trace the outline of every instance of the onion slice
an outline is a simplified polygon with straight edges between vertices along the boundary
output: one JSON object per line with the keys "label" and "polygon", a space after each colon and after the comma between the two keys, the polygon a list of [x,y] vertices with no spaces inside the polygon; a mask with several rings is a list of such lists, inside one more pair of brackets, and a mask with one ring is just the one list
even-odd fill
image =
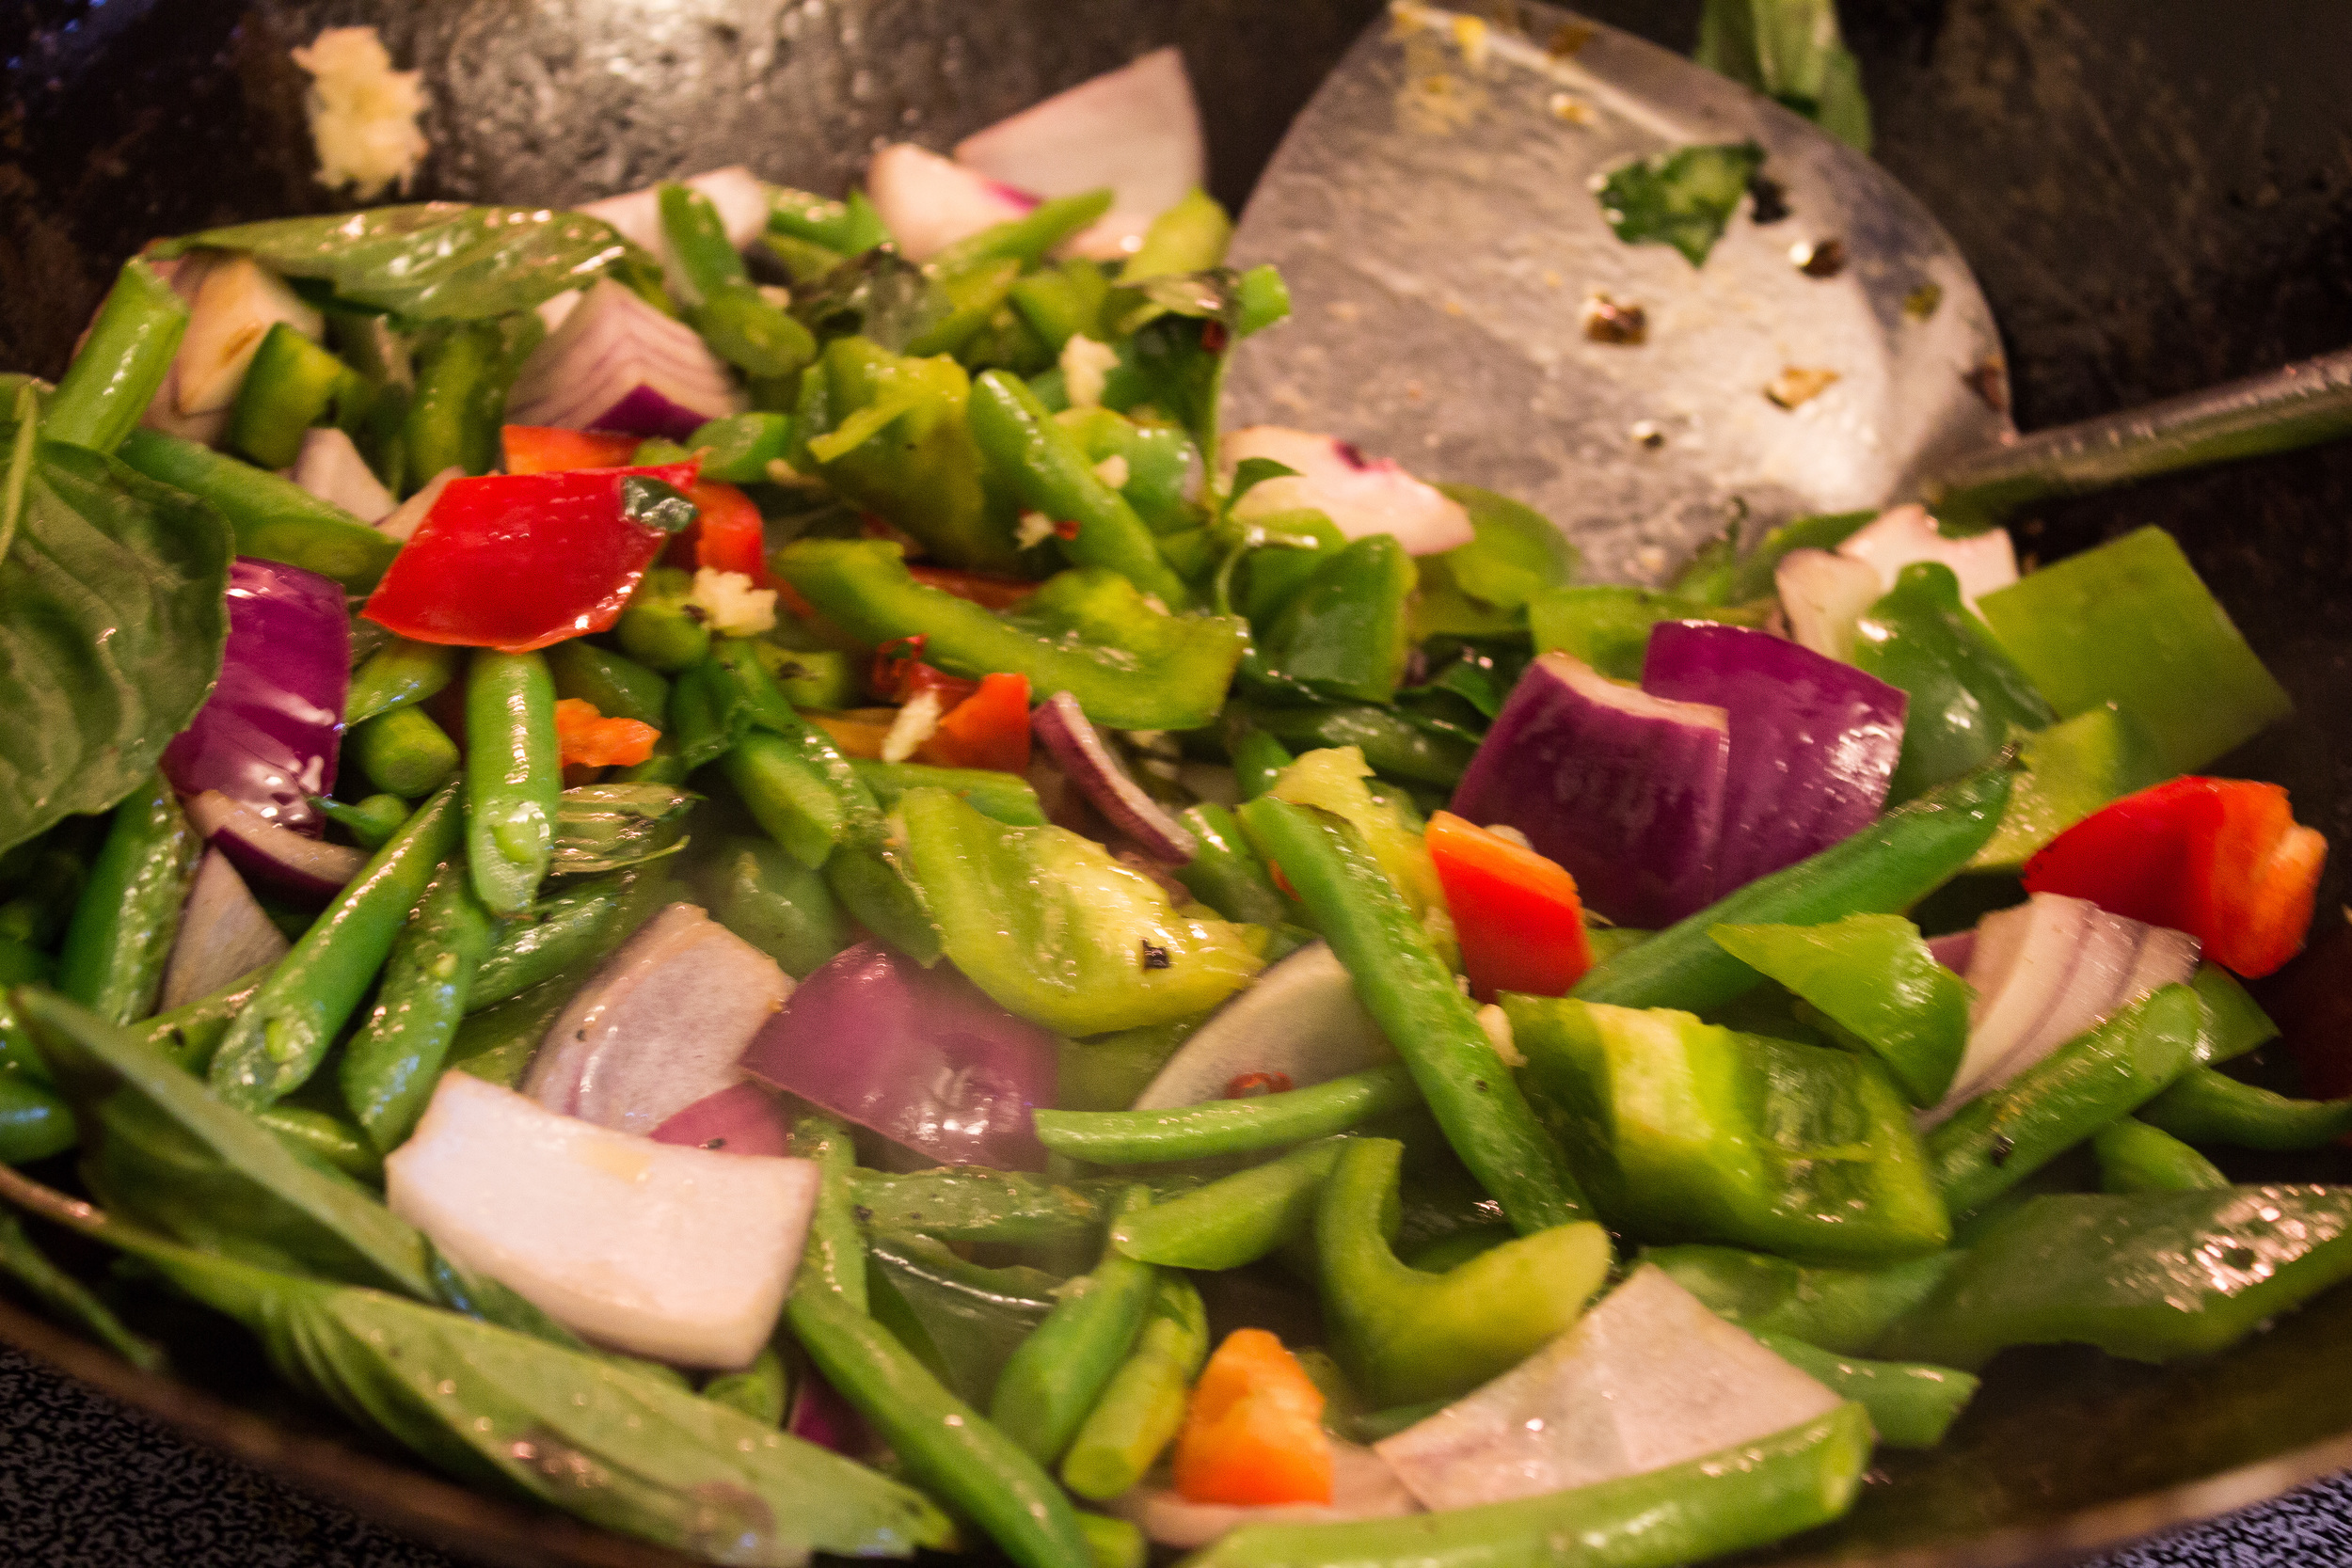
{"label": "onion slice", "polygon": [[367,464],[349,436],[337,427],[313,427],[305,433],[297,458],[288,476],[301,488],[371,524],[378,523],[395,509],[394,499]]}
{"label": "onion slice", "polygon": [[166,969],[158,1008],[167,1011],[275,962],[290,949],[290,942],[269,919],[224,853],[210,847],[202,857],[183,907]]}
{"label": "onion slice", "polygon": [[1928,939],[1927,945],[1931,954],[1940,965],[1965,977],[1978,940],[1978,934],[1975,928]]}
{"label": "onion slice", "polygon": [[1039,198],[971,170],[912,143],[893,143],[879,150],[868,166],[866,189],[902,254],[915,262],[927,261],[951,245],[1001,223],[1023,217],[1037,206]]}
{"label": "onion slice", "polygon": [[1891,591],[1903,566],[1921,562],[1938,562],[1951,568],[1959,580],[1963,600],[1973,613],[1979,597],[2019,580],[2012,541],[2005,529],[1995,528],[1962,538],[1946,538],[1925,508],[1915,503],[1892,508],[1838,545],[1837,555],[1871,565],[1883,591]]}
{"label": "onion slice", "polygon": [[1263,972],[1251,985],[1229,1001],[1183,1044],[1134,1102],[1137,1110],[1170,1109],[1225,1099],[1234,1080],[1253,1074],[1279,1075],[1299,1089],[1396,1060],[1393,1047],[1360,1002],[1351,975],[1327,943],[1319,940],[1299,948]]}
{"label": "onion slice", "polygon": [[1046,699],[1032,714],[1032,730],[1062,771],[1103,814],[1107,820],[1154,860],[1179,865],[1188,863],[1199,852],[1198,839],[1133,779],[1087,717],[1074,695],[1060,690]]}
{"label": "onion slice", "polygon": [[1403,1516],[1420,1512],[1420,1506],[1388,1462],[1373,1449],[1336,1438],[1331,1441],[1333,1466],[1331,1502],[1250,1505],[1191,1502],[1169,1486],[1145,1483],[1108,1502],[1108,1510],[1134,1522],[1156,1544],[1184,1550],[1208,1544],[1240,1526],[1265,1523],[1325,1523]]}
{"label": "onion slice", "polygon": [[780,1100],[763,1085],[744,1080],[712,1093],[677,1111],[654,1129],[650,1135],[654,1142],[746,1155],[786,1156],[790,1152],[790,1120]]}
{"label": "onion slice", "polygon": [[453,481],[467,476],[463,467],[452,465],[433,475],[421,488],[376,523],[378,531],[405,543],[411,537],[430,514],[444,489]]}
{"label": "onion slice", "polygon": [[706,420],[739,412],[742,405],[724,367],[691,328],[669,317],[617,282],[603,277],[588,289],[581,300],[526,360],[507,397],[509,422],[578,429],[612,429],[681,440]]}
{"label": "onion slice", "polygon": [[244,872],[284,892],[311,900],[323,900],[341,891],[366,865],[367,855],[358,848],[311,838],[266,819],[260,813],[216,790],[205,790],[185,802],[187,817],[199,832]]}
{"label": "onion slice", "polygon": [[[695,295],[669,244],[660,220],[658,184],[585,204],[577,211],[601,220],[662,261],[667,284],[673,293],[692,303]],[[708,198],[717,212],[730,244],[739,251],[747,248],[764,232],[769,208],[767,187],[746,167],[737,165],[685,178],[680,182]]]}
{"label": "onion slice", "polygon": [[1793,641],[1829,658],[1846,661],[1852,657],[1858,620],[1886,591],[1872,564],[1821,550],[1801,549],[1789,552],[1775,568],[1775,589]]}
{"label": "onion slice", "polygon": [[1280,462],[1296,474],[1264,481],[1250,488],[1234,507],[1234,515],[1245,519],[1277,512],[1304,508],[1321,511],[1350,540],[1376,533],[1392,534],[1414,555],[1439,553],[1472,542],[1476,532],[1464,507],[1388,458],[1372,459],[1352,444],[1328,436],[1273,426],[1253,426],[1229,433],[1219,444],[1219,463],[1229,483],[1240,461],[1253,457]]}

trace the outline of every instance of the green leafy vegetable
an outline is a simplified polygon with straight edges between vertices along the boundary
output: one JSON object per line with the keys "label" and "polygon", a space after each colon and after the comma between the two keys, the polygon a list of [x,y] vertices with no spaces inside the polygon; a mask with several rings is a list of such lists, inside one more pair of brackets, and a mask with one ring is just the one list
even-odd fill
{"label": "green leafy vegetable", "polygon": [[1622,166],[1609,175],[1597,193],[1605,217],[1621,241],[1629,244],[1666,244],[1677,249],[1694,267],[1703,265],[1766,157],[1761,146],[1753,141],[1688,147]]}
{"label": "green leafy vegetable", "polygon": [[129,1330],[112,1310],[75,1277],[61,1270],[42,1253],[13,1214],[0,1213],[0,1273],[13,1279],[53,1315],[76,1326],[143,1370],[161,1370],[167,1359],[159,1346]]}
{"label": "green leafy vegetable", "polygon": [[943,293],[920,267],[891,251],[873,248],[838,266],[813,284],[794,291],[792,313],[820,342],[859,335],[895,355],[939,325],[953,309]]}
{"label": "green leafy vegetable", "polygon": [[1694,58],[1700,64],[1770,96],[1867,154],[1872,146],[1871,118],[1857,62],[1842,40],[1834,0],[1706,0]]}

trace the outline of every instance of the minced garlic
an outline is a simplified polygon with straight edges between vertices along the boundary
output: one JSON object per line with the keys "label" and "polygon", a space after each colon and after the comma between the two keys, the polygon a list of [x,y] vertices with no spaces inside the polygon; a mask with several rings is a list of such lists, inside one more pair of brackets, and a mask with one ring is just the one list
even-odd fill
{"label": "minced garlic", "polygon": [[358,199],[370,201],[395,183],[405,195],[430,144],[416,121],[429,104],[420,71],[397,71],[373,26],[325,28],[308,47],[293,48],[292,58],[314,79],[304,103],[319,165],[318,182],[330,187],[351,185]]}

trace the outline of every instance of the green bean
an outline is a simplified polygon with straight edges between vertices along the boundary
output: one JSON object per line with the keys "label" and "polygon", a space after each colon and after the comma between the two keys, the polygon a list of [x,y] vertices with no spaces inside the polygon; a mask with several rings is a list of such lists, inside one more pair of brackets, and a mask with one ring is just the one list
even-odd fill
{"label": "green bean", "polygon": [[712,1378],[700,1390],[702,1397],[737,1411],[770,1427],[781,1426],[788,1402],[790,1378],[786,1363],[774,1345],[764,1347],[749,1368]]}
{"label": "green bean", "polygon": [[1230,1175],[1118,1219],[1111,1232],[1112,1246],[1127,1257],[1168,1267],[1216,1271],[1237,1268],[1269,1255],[1285,1243],[1311,1233],[1322,1187],[1346,1140],[1334,1137],[1299,1148],[1272,1162]]}
{"label": "green bean", "polygon": [[1279,892],[1259,858],[1249,850],[1236,818],[1228,807],[1205,802],[1185,808],[1179,817],[1199,842],[1195,855],[1173,874],[1195,896],[1229,920],[1246,924],[1273,925],[1302,920],[1304,912]]}
{"label": "green bean", "polygon": [[1205,1361],[1209,1346],[1205,1309],[1196,1288],[1180,1275],[1160,1275],[1147,1320],[1131,1354],[1113,1375],[1069,1446],[1059,1466],[1062,1479],[1073,1493],[1095,1501],[1108,1501],[1138,1483],[1180,1429],[1185,1412],[1188,1387]]}
{"label": "green bean", "polygon": [[190,1072],[202,1077],[232,1022],[251,1002],[271,971],[265,967],[230,981],[209,994],[132,1025],[132,1032]]}
{"label": "green bean", "polygon": [[48,439],[111,453],[135,426],[166,380],[189,321],[189,308],[150,264],[135,256],[124,263],[85,341],[51,397],[40,433]]}
{"label": "green bean", "polygon": [[1842,1398],[1862,1403],[1881,1442],[1899,1449],[1931,1449],[1938,1445],[1979,1388],[1980,1380],[1971,1373],[1921,1362],[1883,1361],[1844,1356],[1785,1336],[1759,1332],[1758,1342]]}
{"label": "green bean", "polygon": [[1459,780],[1475,748],[1461,737],[1423,730],[1392,707],[1367,705],[1294,707],[1256,703],[1238,696],[1229,700],[1225,713],[1266,734],[1292,751],[1355,746],[1363,752],[1366,763],[1383,777],[1451,788]]}
{"label": "green bean", "polygon": [[358,1130],[326,1113],[303,1107],[279,1104],[262,1108],[255,1117],[296,1154],[362,1181],[382,1182],[382,1155]]}
{"label": "green bean", "polygon": [[1037,1176],[964,1166],[900,1174],[860,1169],[851,1174],[856,1206],[863,1224],[875,1232],[915,1232],[952,1242],[979,1242],[1050,1248],[1095,1234],[1105,1219],[1104,1182],[1057,1183]]}
{"label": "green bean", "polygon": [[396,637],[371,655],[353,675],[344,713],[346,726],[357,726],[389,710],[428,700],[446,688],[455,676],[462,649]]}
{"label": "green bean", "polygon": [[[1135,1344],[1156,1289],[1157,1270],[1111,1249],[1090,1274],[1064,1288],[1053,1311],[1015,1350],[999,1375],[991,1402],[990,1418],[1041,1464],[1050,1465],[1061,1456],[1089,1413]],[[1121,1203],[1122,1212],[1149,1205],[1150,1189],[1137,1187]]]}
{"label": "green bean", "polygon": [[457,846],[461,830],[459,802],[453,784],[416,812],[396,836],[373,857],[275,968],[230,1024],[207,1072],[214,1090],[230,1102],[253,1110],[274,1102],[304,1083],[317,1067],[382,966],[408,912],[422,895],[437,866]]}
{"label": "green bean", "polygon": [[812,1112],[796,1118],[791,1134],[792,1155],[816,1162],[821,1181],[803,1249],[797,1290],[830,1294],[863,1317],[869,1307],[862,1222],[867,1215],[856,1180],[861,1177],[848,1127],[834,1118]]}
{"label": "green bean", "polygon": [[456,774],[460,760],[459,748],[437,721],[419,705],[399,706],[348,730],[344,743],[355,765],[374,789],[412,801],[432,794]]}
{"label": "green bean", "polygon": [[197,443],[139,427],[123,437],[116,454],[135,469],[212,503],[231,526],[237,554],[294,565],[332,578],[353,593],[372,591],[401,546],[400,543],[332,503],[315,498],[287,479]]}
{"label": "green bean", "polygon": [[468,1011],[477,1011],[506,1001],[563,973],[601,958],[654,912],[670,890],[667,879],[642,868],[628,868],[576,881],[537,908],[530,920],[512,922],[502,929],[474,974],[469,995]]}
{"label": "green bean", "polygon": [[353,804],[320,797],[312,802],[325,816],[345,829],[359,847],[373,851],[389,839],[410,814],[409,802],[391,793],[377,793]]}
{"label": "green bean", "polygon": [[1565,1491],[1438,1513],[1332,1524],[1247,1524],[1187,1560],[1187,1568],[1666,1568],[1764,1544],[1837,1518],[1851,1505],[1871,1454],[1871,1428],[1864,1407],[1849,1402],[1809,1421],[1766,1437],[1673,1465]]}
{"label": "green bean", "polygon": [[1038,1136],[1049,1150],[1100,1165],[1141,1164],[1259,1153],[1352,1130],[1372,1117],[1420,1103],[1409,1071],[1400,1064],[1363,1070],[1307,1087],[1238,1100],[1224,1100],[1168,1110],[1104,1112],[1041,1110],[1035,1113]]}
{"label": "green bean", "polygon": [[1273,736],[1253,725],[1244,725],[1231,746],[1232,763],[1242,800],[1254,800],[1268,790],[1279,773],[1295,760],[1291,752]]}
{"label": "green bean", "polygon": [[659,673],[623,656],[577,638],[557,643],[545,652],[558,698],[588,701],[603,717],[632,719],[660,728],[666,727],[669,682]]}
{"label": "green bean", "polygon": [[687,447],[703,453],[702,477],[736,484],[764,483],[770,479],[769,464],[786,459],[792,444],[793,423],[788,414],[756,412],[716,419],[699,427],[687,440]]}
{"label": "green bean", "polygon": [[74,1117],[69,1105],[55,1090],[34,1082],[23,1073],[0,1073],[0,1164],[20,1165],[65,1152],[75,1145],[78,1135]]}
{"label": "green bean", "polygon": [[755,821],[798,862],[813,870],[824,866],[848,822],[835,790],[792,741],[765,731],[752,731],[737,742],[722,758],[722,768]]}
{"label": "green bean", "polygon": [[342,1097],[376,1149],[387,1154],[405,1141],[421,1115],[468,1005],[471,979],[492,945],[492,919],[474,895],[464,866],[447,863],[394,943],[379,983],[374,1009],[346,1047],[341,1065]]}
{"label": "green bean", "polygon": [[696,882],[712,918],[771,957],[796,980],[806,976],[850,944],[850,930],[825,880],[769,840],[744,835],[723,840],[716,855],[700,868]]}
{"label": "green bean", "polygon": [[187,895],[205,845],[188,823],[171,786],[159,773],[152,773],[119,805],[69,926],[57,965],[56,989],[112,1023],[127,1023],[152,1012]]}
{"label": "green bean", "polygon": [[1587,973],[1570,993],[1582,1000],[1636,1008],[1663,1006],[1702,1012],[1741,995],[1762,977],[1711,941],[1710,927],[1726,924],[1820,924],[1859,912],[1900,912],[1958,873],[1992,835],[2007,803],[2013,775],[2008,765],[1996,764],[1935,787],[1856,833],[1803,861],[1749,883],[1718,902],[1617,953]]}
{"label": "green bean", "polygon": [[993,262],[1012,260],[1025,268],[1036,266],[1055,245],[1101,218],[1111,207],[1115,194],[1106,188],[1041,201],[1023,216],[997,224],[947,246],[931,259],[928,268],[936,275],[948,277]]}
{"label": "green bean", "polygon": [[798,374],[816,357],[818,345],[809,329],[752,283],[739,280],[717,283],[706,290],[702,300],[685,314],[714,353],[755,380],[779,380]]}
{"label": "green bean", "polygon": [[1009,826],[1042,826],[1048,819],[1033,786],[1022,776],[995,769],[946,768],[919,764],[854,760],[850,764],[856,777],[866,785],[884,813],[892,809],[900,796],[914,788],[939,787],[950,790],[981,814]]}
{"label": "green bean", "polygon": [[723,223],[713,202],[700,192],[679,182],[662,182],[656,186],[656,202],[661,233],[687,286],[698,295],[727,282],[744,280],[748,275],[743,259],[729,240]]}
{"label": "green bean", "polygon": [[1146,1568],[1150,1559],[1149,1543],[1140,1528],[1129,1520],[1081,1510],[1074,1514],[1089,1553],[1093,1568]]}
{"label": "green bean", "polygon": [[2215,1190],[2231,1185],[2228,1177],[2195,1148],[2169,1133],[2134,1117],[2125,1117],[2100,1130],[2090,1140],[2100,1173],[2100,1190],[2109,1194]]}
{"label": "green bean", "polygon": [[2320,1148],[2352,1131],[2352,1098],[2326,1101],[2295,1100],[2233,1078],[2207,1066],[2193,1069],[2138,1110],[2138,1117],[2150,1126],[2189,1142],[2274,1151],[2291,1151]]}
{"label": "green bean", "polygon": [[703,612],[689,602],[692,589],[691,575],[678,568],[656,567],[648,570],[630,598],[614,630],[622,648],[630,658],[655,672],[674,675],[700,662],[710,651],[711,634]]}
{"label": "green bean", "polygon": [[1354,980],[1355,990],[1401,1055],[1454,1149],[1523,1235],[1586,1216],[1586,1206],[1556,1147],[1542,1128],[1424,928],[1352,827],[1266,795],[1242,807],[1238,815],[1252,843],[1267,861],[1279,866]]}
{"label": "green bean", "polygon": [[825,198],[787,187],[771,187],[768,225],[771,230],[832,250],[846,259],[856,256],[891,239],[888,230],[862,191],[853,190],[845,201]]}
{"label": "green bean", "polygon": [[988,371],[974,379],[967,409],[973,437],[1025,506],[1059,522],[1075,522],[1078,532],[1062,546],[1073,564],[1110,567],[1174,610],[1192,603],[1191,590],[1161,556],[1154,535],[1120,492],[1104,483],[1073,435],[1047,412],[1024,382],[1001,371]]}
{"label": "green bean", "polygon": [[1207,271],[1222,264],[1233,225],[1222,207],[1197,186],[1153,219],[1139,247],[1126,259],[1118,277],[1122,287],[1154,277]]}
{"label": "green bean", "polygon": [[492,913],[517,915],[532,903],[550,863],[562,785],[552,686],[545,659],[535,653],[509,654],[476,650],[468,668],[466,702],[467,751],[464,785],[468,862],[478,895]]}

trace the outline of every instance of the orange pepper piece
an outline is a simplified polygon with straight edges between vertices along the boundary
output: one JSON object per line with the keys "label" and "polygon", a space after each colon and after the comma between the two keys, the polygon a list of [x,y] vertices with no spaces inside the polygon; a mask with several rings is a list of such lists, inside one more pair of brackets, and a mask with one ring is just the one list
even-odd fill
{"label": "orange pepper piece", "polygon": [[994,769],[1022,774],[1028,768],[1031,748],[1029,688],[1025,675],[1000,673],[984,675],[976,690],[947,709],[933,733],[916,751],[921,759],[938,766]]}
{"label": "orange pepper piece", "polygon": [[1232,1332],[1212,1355],[1191,1395],[1176,1449],[1173,1470],[1178,1491],[1189,1501],[1243,1505],[1329,1502],[1332,1495],[1333,1461],[1330,1438],[1319,1423],[1325,1397],[1273,1333],[1246,1327]]}
{"label": "orange pepper piece", "polygon": [[647,760],[660,733],[652,726],[635,720],[603,717],[593,704],[580,698],[558,701],[555,713],[562,764],[590,768],[631,766]]}
{"label": "orange pepper piece", "polygon": [[1503,990],[1547,996],[1563,996],[1594,962],[1576,883],[1567,869],[1533,850],[1449,812],[1438,811],[1428,821],[1426,840],[1451,915],[1472,994],[1486,1002]]}
{"label": "orange pepper piece", "polygon": [[504,470],[511,475],[629,466],[642,438],[634,435],[581,431],[557,427],[505,425],[501,428]]}

